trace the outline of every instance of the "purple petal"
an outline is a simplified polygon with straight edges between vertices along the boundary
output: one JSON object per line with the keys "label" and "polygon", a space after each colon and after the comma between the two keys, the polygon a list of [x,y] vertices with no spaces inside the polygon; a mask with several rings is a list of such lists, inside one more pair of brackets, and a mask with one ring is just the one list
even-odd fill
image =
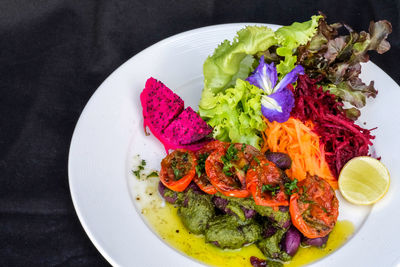
{"label": "purple petal", "polygon": [[255,71],[245,80],[249,82],[249,83],[258,87],[265,91],[268,95],[272,93],[275,86],[278,78],[276,68],[273,63],[269,64],[266,64],[264,60],[264,56],[263,55],[260,59],[259,64]]}
{"label": "purple petal", "polygon": [[261,110],[263,115],[270,121],[276,121],[280,123],[287,121],[290,117],[290,113],[295,104],[294,96],[291,90],[287,88],[285,88],[268,96],[262,96],[261,101]]}
{"label": "purple petal", "polygon": [[290,84],[296,82],[299,74],[304,74],[304,69],[301,65],[297,65],[292,71],[285,75],[281,81],[277,84],[273,91],[273,93],[275,93],[285,88]]}

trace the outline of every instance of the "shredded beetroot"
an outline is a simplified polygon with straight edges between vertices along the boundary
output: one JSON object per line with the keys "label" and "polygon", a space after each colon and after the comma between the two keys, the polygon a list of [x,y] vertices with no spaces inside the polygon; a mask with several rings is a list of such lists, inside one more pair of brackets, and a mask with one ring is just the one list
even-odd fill
{"label": "shredded beetroot", "polygon": [[335,96],[328,92],[324,92],[321,86],[319,88],[316,84],[322,78],[312,79],[305,75],[300,75],[296,87],[297,88],[293,89],[295,98],[295,106],[290,115],[303,121],[310,120],[314,123],[315,127],[313,130],[320,136],[320,140],[324,147],[325,153],[325,158],[333,175],[337,178],[342,168],[347,161],[354,157],[368,155],[369,147],[372,143],[371,140],[376,138],[370,134],[371,130],[365,129],[355,124],[351,119],[347,118],[345,114],[342,110],[343,103],[336,100]]}

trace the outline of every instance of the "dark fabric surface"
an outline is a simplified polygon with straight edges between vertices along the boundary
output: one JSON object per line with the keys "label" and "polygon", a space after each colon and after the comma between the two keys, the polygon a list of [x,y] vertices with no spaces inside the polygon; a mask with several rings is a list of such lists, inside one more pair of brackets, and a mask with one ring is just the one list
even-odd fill
{"label": "dark fabric surface", "polygon": [[[40,1],[2,0],[0,4],[0,193],[0,266],[108,266],[108,264],[94,247],[82,228],[74,210],[69,192],[67,166],[69,146],[74,127],[84,106],[101,82],[116,68],[131,57],[150,45],[169,36],[188,30],[209,25],[234,22],[262,22],[278,24],[289,24],[295,21],[305,21],[319,10],[327,14],[329,22],[345,22],[358,30],[367,30],[370,20],[388,19],[393,25],[393,32],[389,39],[393,48],[384,55],[372,54],[371,59],[398,83],[400,82],[400,70],[398,60],[400,56],[400,0],[376,1],[350,0],[346,3],[342,1],[239,1],[187,0],[175,1],[137,0],[115,1],[107,0],[89,1],[44,0]],[[386,88],[377,88],[383,93]]]}

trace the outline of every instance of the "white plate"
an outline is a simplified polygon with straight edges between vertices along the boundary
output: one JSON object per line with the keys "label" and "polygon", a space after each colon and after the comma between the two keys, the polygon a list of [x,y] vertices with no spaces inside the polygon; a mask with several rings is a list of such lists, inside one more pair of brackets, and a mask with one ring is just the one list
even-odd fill
{"label": "white plate", "polygon": [[[146,79],[152,76],[162,81],[176,92],[184,99],[186,106],[197,107],[202,88],[202,65],[207,56],[212,53],[216,46],[225,39],[232,39],[236,31],[248,24],[219,25],[197,29],[176,35],[162,41],[146,49],[129,60],[108,77],[91,98],[78,121],[71,143],[69,158],[69,184],[74,205],[79,218],[90,239],[105,258],[114,266],[201,266],[201,264],[181,254],[161,241],[148,227],[143,221],[131,199],[127,179],[130,179],[131,155],[138,154],[147,160],[150,167],[158,168],[160,160],[164,155],[163,146],[152,136],[145,136],[143,133],[139,95],[144,86]],[[366,128],[379,127],[374,133],[378,136],[374,142],[376,151],[391,173],[391,185],[388,193],[379,203],[372,207],[354,207],[340,199],[340,219],[350,219],[356,224],[357,232],[344,246],[329,256],[313,265],[318,266],[393,266],[400,263],[400,213],[398,209],[400,202],[399,186],[400,170],[400,147],[399,143],[400,123],[400,88],[393,80],[373,63],[369,63],[363,66],[362,78],[366,81],[373,79],[379,91],[378,98],[370,100],[359,122],[367,122]],[[277,25],[267,25],[276,30]]]}

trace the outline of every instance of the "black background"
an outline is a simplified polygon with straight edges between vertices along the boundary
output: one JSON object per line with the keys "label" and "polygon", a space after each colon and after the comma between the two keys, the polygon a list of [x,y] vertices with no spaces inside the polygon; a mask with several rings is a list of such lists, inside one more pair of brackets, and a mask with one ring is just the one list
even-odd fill
{"label": "black background", "polygon": [[[286,25],[296,21],[306,21],[319,10],[327,14],[329,22],[345,22],[357,30],[367,30],[370,20],[386,19],[392,22],[393,32],[389,38],[392,49],[384,55],[371,54],[371,59],[398,83],[400,82],[400,68],[398,64],[400,57],[400,1],[291,1],[287,0],[265,1],[220,1],[204,0],[158,1],[154,0],[142,1],[135,0],[117,1],[70,1],[54,0],[44,1],[0,0],[0,249],[0,266],[109,266],[93,246],[81,226],[74,210],[69,192],[67,166],[69,145],[75,125],[84,106],[101,82],[117,67],[143,49],[167,37],[188,30],[209,25],[236,22],[261,22]],[[382,92],[386,88],[377,88]]]}

